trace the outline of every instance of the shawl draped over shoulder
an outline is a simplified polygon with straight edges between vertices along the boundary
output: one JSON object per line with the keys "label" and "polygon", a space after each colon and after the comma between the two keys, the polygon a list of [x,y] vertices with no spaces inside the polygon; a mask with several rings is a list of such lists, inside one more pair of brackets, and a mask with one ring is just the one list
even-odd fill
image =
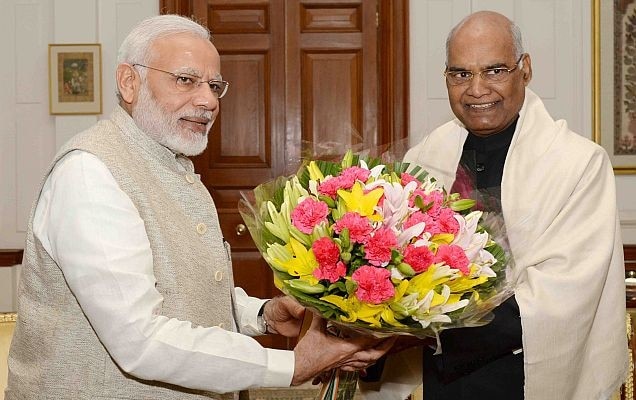
{"label": "shawl draped over shoulder", "polygon": [[[616,202],[614,174],[607,154],[601,147],[571,131],[564,120],[554,121],[536,94],[527,88],[525,99],[505,163],[501,187],[502,207],[511,249],[515,262],[509,278],[513,280],[522,320],[525,382],[525,398],[529,400],[561,400],[608,399],[623,382],[628,364],[627,341],[625,331],[625,295],[623,251]],[[405,161],[420,164],[448,188],[452,186],[466,137],[468,133],[459,120],[455,119],[434,130],[406,154]],[[389,358],[379,390],[362,390],[365,399],[403,399],[421,381],[419,348]]]}

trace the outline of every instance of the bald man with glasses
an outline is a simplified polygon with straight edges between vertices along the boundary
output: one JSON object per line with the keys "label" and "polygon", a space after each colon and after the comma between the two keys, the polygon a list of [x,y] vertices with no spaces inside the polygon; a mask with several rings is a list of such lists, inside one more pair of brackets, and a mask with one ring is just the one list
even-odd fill
{"label": "bald man with glasses", "polygon": [[[600,146],[569,130],[565,121],[552,118],[537,95],[527,88],[532,76],[531,58],[523,49],[520,30],[509,19],[497,13],[485,11],[468,16],[452,29],[447,38],[447,61],[444,73],[451,108],[456,118],[433,131],[407,153],[404,160],[422,165],[449,189],[468,176],[474,177],[474,185],[500,199],[514,261],[508,277],[515,285],[514,296],[494,310],[494,320],[483,327],[449,329],[441,333],[441,354],[435,354],[432,347],[424,346],[423,364],[424,400],[597,400],[610,398],[622,384],[628,366],[625,318],[624,264],[612,166],[606,153]],[[370,399],[401,399],[407,391],[408,360],[403,352],[387,359],[379,392],[368,392]]]}

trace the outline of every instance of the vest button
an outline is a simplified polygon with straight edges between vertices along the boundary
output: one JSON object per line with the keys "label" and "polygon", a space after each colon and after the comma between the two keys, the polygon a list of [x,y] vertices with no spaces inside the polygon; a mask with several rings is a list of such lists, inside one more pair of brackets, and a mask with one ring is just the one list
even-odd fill
{"label": "vest button", "polygon": [[191,184],[195,183],[196,180],[192,174],[186,174],[185,177],[186,181]]}
{"label": "vest button", "polygon": [[198,233],[201,235],[205,234],[207,231],[207,226],[203,223],[199,223],[198,225],[197,223],[196,229],[197,233]]}
{"label": "vest button", "polygon": [[214,275],[214,279],[218,282],[220,282],[223,278],[223,272],[221,270],[217,270]]}

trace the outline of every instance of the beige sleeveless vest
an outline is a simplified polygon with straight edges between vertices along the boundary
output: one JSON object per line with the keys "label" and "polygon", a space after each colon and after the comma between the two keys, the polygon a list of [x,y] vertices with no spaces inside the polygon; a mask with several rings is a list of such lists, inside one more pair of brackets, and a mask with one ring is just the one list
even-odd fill
{"label": "beige sleeveless vest", "polygon": [[[192,322],[194,326],[219,326],[236,331],[232,306],[233,284],[229,249],[222,236],[215,207],[208,192],[194,171],[190,160],[172,153],[141,132],[126,112],[118,107],[110,120],[101,121],[93,127],[77,135],[58,152],[47,176],[57,161],[70,151],[78,149],[92,153],[105,163],[122,190],[131,198],[144,221],[153,256],[156,286],[165,299],[159,314]],[[19,286],[18,321],[9,356],[9,379],[6,400],[43,398],[52,399],[232,399],[236,394],[221,395],[192,390],[159,382],[139,380],[119,369],[99,340],[65,282],[62,272],[34,236],[32,227],[35,205],[29,221],[21,280]]]}

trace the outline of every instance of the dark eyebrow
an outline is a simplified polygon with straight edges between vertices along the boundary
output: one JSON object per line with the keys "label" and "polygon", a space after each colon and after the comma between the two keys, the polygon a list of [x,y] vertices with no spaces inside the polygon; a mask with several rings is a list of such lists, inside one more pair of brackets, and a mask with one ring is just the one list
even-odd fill
{"label": "dark eyebrow", "polygon": [[[480,70],[485,70],[499,68],[511,68],[505,63],[498,63],[486,66],[482,69]],[[466,71],[467,72],[471,72],[471,71],[465,68],[459,67],[454,67],[450,66],[452,67],[447,67],[447,71],[450,72],[462,72]]]}
{"label": "dark eyebrow", "polygon": [[464,68],[458,67],[447,67],[447,69],[446,70],[450,72],[469,72],[471,71]]}
{"label": "dark eyebrow", "polygon": [[484,69],[488,69],[503,68],[511,68],[505,63],[495,63],[497,64],[490,65],[485,67]]}

